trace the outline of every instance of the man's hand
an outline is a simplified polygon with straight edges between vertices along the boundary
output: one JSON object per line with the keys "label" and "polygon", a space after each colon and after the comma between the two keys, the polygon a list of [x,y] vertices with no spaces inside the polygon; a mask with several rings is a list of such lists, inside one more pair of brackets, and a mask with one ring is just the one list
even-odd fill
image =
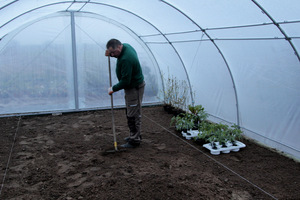
{"label": "man's hand", "polygon": [[111,95],[115,92],[114,91],[113,92],[112,87],[109,87],[108,90],[108,94]]}
{"label": "man's hand", "polygon": [[105,52],[105,56],[110,56],[111,52],[107,49]]}

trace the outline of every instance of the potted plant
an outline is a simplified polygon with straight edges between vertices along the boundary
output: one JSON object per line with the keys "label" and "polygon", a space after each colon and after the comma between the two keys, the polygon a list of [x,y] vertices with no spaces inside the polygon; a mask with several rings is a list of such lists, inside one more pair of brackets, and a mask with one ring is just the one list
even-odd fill
{"label": "potted plant", "polygon": [[179,80],[175,77],[171,76],[173,77],[168,76],[167,80],[165,80],[164,100],[164,110],[166,111],[170,114],[174,114],[175,116],[181,113],[184,113],[186,109],[186,104],[188,100],[188,93],[187,95],[188,89],[188,85],[185,80]]}
{"label": "potted plant", "polygon": [[221,146],[221,147],[226,148],[228,145],[229,138],[228,125],[222,124],[217,124],[217,129],[216,129],[218,140]]}
{"label": "potted plant", "polygon": [[197,137],[194,137],[194,140],[197,144],[202,145],[208,142],[209,142],[209,138],[214,134],[213,126],[215,125],[207,121],[202,121],[202,122],[198,124],[198,130],[199,132]]}
{"label": "potted plant", "polygon": [[193,115],[195,123],[195,128],[198,129],[200,124],[201,123],[207,119],[208,117],[208,113],[206,113],[206,112],[202,106],[203,105],[199,105],[193,106],[189,105],[188,108],[190,113]]}
{"label": "potted plant", "polygon": [[233,128],[231,129],[229,129],[229,140],[232,144],[233,146],[237,146],[236,142],[241,138],[242,130],[241,132],[240,127],[234,124],[235,125],[230,126]]}
{"label": "potted plant", "polygon": [[179,132],[184,131],[191,129],[194,125],[194,123],[193,119],[190,114],[186,113],[182,113],[176,116],[174,116],[171,118],[171,122],[170,125],[174,125],[175,123],[175,126],[176,130],[181,131]]}
{"label": "potted plant", "polygon": [[[174,88],[173,87],[173,82],[171,78],[169,77],[168,76],[167,80],[163,81],[165,82],[165,86],[163,91],[164,97],[163,95],[164,100],[163,98],[164,105],[163,107],[166,112],[170,113],[172,110],[172,106],[173,92]],[[164,80],[164,78],[162,75],[162,79]]]}
{"label": "potted plant", "polygon": [[222,132],[220,129],[217,134],[217,139],[219,143],[222,148],[226,148],[227,147],[227,143],[228,139],[226,132]]}
{"label": "potted plant", "polygon": [[217,139],[215,135],[211,135],[211,138],[210,136],[208,140],[211,146],[211,148],[215,150],[218,149],[216,141],[217,141]]}
{"label": "potted plant", "polygon": [[205,138],[209,143],[203,145],[203,148],[204,147],[210,150],[211,154],[217,155],[221,153],[220,152],[224,153],[228,153],[231,151],[239,151],[239,149],[245,147],[246,145],[238,141],[237,140],[241,138],[242,131],[241,131],[237,125],[232,125],[230,129],[228,125],[223,124],[219,123],[221,124],[211,124],[206,127],[202,127],[203,129],[201,130],[203,130],[202,134],[197,137],[201,138]]}

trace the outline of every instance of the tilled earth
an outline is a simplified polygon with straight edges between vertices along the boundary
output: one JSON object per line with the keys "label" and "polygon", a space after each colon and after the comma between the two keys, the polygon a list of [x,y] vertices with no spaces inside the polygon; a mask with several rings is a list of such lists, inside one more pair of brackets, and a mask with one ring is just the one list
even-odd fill
{"label": "tilled earth", "polygon": [[[143,141],[140,147],[122,152],[106,155],[101,154],[108,149],[113,149],[112,119],[110,110],[93,111],[55,115],[25,116],[21,117],[0,118],[1,133],[0,138],[0,176],[1,186],[0,199],[7,200],[71,200],[75,199],[94,200],[117,199],[141,199],[145,200],[162,199],[230,199],[234,200],[241,199],[300,199],[300,164],[288,158],[245,139],[241,140],[247,146],[238,152],[232,152],[228,154],[213,155],[194,141],[185,139],[170,126],[171,115],[164,112],[162,107],[144,107],[143,112],[142,125]],[[114,112],[118,144],[123,143],[122,139],[129,134],[125,116],[125,110],[119,109]]]}

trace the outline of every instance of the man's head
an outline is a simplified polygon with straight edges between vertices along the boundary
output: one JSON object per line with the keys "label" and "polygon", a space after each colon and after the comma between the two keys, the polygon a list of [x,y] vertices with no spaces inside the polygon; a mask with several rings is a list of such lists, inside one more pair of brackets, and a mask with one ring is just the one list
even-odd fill
{"label": "man's head", "polygon": [[118,58],[121,53],[123,45],[122,44],[119,40],[115,39],[112,39],[108,41],[106,45],[107,51],[108,51],[110,56],[113,57],[114,57]]}

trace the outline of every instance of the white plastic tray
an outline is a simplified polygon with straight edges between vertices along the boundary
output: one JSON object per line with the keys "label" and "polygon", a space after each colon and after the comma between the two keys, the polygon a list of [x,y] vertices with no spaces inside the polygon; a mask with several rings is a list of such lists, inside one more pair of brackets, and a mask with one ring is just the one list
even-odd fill
{"label": "white plastic tray", "polygon": [[187,133],[182,131],[182,136],[186,138],[188,140],[189,140],[194,137],[198,136],[199,132],[198,130],[188,130]]}
{"label": "white plastic tray", "polygon": [[217,142],[216,144],[218,148],[217,149],[213,149],[210,143],[205,144],[202,146],[210,150],[210,153],[214,155],[219,155],[221,153],[230,153],[231,151],[236,152],[240,150],[240,148],[243,148],[247,146],[243,143],[239,141],[236,141],[236,145],[238,146],[234,146],[222,147]]}

